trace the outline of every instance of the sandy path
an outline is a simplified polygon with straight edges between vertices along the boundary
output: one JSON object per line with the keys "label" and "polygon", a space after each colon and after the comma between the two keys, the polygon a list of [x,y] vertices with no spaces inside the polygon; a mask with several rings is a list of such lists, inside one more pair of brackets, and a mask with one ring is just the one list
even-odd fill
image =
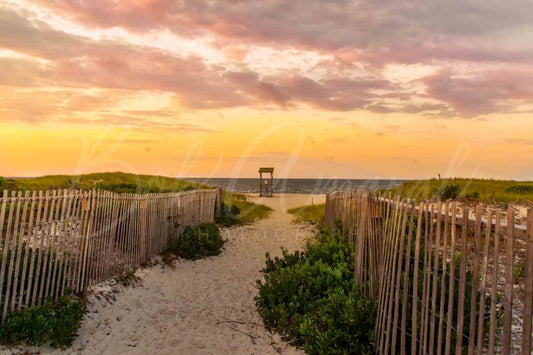
{"label": "sandy path", "polygon": [[[269,199],[252,198],[275,209],[270,218],[252,224],[223,230],[224,238],[228,240],[220,256],[197,261],[179,261],[174,270],[158,266],[138,271],[142,279],[142,285],[124,289],[114,295],[116,299],[112,304],[92,299],[91,312],[87,314],[76,340],[67,353],[100,354],[116,354],[120,353],[139,354],[220,354],[227,353],[250,354],[278,354],[274,347],[285,354],[300,352],[264,330],[254,303],[254,297],[257,292],[255,281],[262,276],[260,271],[264,264],[266,251],[279,256],[281,245],[290,250],[301,249],[312,232],[309,227],[290,223],[292,218],[284,209],[310,203],[311,195],[279,195]],[[323,202],[324,196],[313,196],[313,203]],[[51,349],[27,349],[38,350],[47,354]],[[112,288],[104,285],[103,290]]]}

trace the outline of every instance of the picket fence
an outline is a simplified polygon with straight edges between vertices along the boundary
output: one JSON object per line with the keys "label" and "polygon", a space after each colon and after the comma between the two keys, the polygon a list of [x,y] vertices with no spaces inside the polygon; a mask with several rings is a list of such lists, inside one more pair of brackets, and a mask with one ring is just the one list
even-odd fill
{"label": "picket fence", "polygon": [[5,322],[7,314],[42,302],[49,297],[57,298],[69,290],[80,292],[127,269],[140,264],[165,250],[171,226],[177,228],[179,232],[184,226],[213,221],[221,199],[221,189],[214,189],[160,194],[120,194],[98,190],[87,191],[79,190],[35,191],[4,191],[0,201],[0,299],[1,323]]}
{"label": "picket fence", "polygon": [[386,197],[367,191],[355,191],[343,194],[334,193],[327,196],[325,223],[333,229],[340,219],[345,238],[355,244],[355,281],[365,294],[377,301],[378,309],[375,331],[376,352],[380,354],[495,354],[532,354],[533,263],[533,210],[528,211],[526,225],[516,225],[513,208],[503,211],[478,204],[473,208],[454,202],[418,202],[407,199]]}

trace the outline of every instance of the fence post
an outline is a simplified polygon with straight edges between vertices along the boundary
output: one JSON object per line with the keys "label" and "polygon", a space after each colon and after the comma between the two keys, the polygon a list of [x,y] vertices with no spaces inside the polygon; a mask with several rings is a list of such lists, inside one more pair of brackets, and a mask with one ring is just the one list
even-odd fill
{"label": "fence post", "polygon": [[527,256],[525,261],[526,265],[525,287],[524,294],[524,304],[522,344],[522,354],[530,354],[532,350],[532,329],[533,289],[533,208],[529,208],[527,216],[527,232],[526,236],[527,240]]}
{"label": "fence post", "polygon": [[222,196],[223,190],[220,188],[217,189],[216,202],[216,209],[215,213],[217,213],[220,209],[222,204],[222,200],[223,194]]}
{"label": "fence post", "polygon": [[507,213],[507,223],[505,241],[505,272],[504,307],[504,324],[503,352],[507,354],[510,352],[511,348],[512,325],[513,291],[514,278],[513,271],[514,247],[514,210],[510,207]]}

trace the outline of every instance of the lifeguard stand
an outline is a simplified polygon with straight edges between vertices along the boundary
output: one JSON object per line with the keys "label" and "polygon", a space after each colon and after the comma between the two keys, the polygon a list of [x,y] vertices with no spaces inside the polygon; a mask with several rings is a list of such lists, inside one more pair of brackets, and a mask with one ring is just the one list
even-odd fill
{"label": "lifeguard stand", "polygon": [[[261,167],[258,172],[259,172],[260,178],[259,183],[259,187],[260,197],[272,197],[273,193],[273,174],[274,168],[272,167]],[[266,176],[268,177],[263,178],[263,173],[267,174],[270,173],[270,177]]]}

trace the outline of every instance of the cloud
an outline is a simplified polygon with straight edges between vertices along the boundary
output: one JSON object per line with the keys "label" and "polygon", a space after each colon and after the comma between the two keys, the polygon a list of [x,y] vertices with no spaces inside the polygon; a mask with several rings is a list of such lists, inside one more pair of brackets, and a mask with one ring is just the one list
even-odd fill
{"label": "cloud", "polygon": [[[531,65],[527,62],[533,53],[533,44],[507,40],[511,33],[529,37],[527,28],[533,27],[525,13],[531,3],[525,2],[521,10],[494,1],[465,3],[429,1],[415,4],[405,1],[389,2],[317,1],[202,1],[134,0],[127,2],[108,0],[79,1],[43,0],[38,2],[59,16],[90,28],[109,29],[119,27],[133,33],[170,32],[181,38],[206,38],[230,58],[213,60],[206,57],[165,50],[103,35],[97,38],[62,31],[28,8],[0,6],[0,47],[23,54],[24,58],[0,57],[0,86],[38,89],[50,87],[65,88],[64,93],[97,88],[103,92],[161,92],[171,94],[182,109],[219,109],[237,107],[280,108],[288,110],[304,105],[320,110],[341,111],[366,110],[383,114],[399,112],[435,117],[470,117],[497,112],[511,112],[520,104],[532,101]],[[38,101],[26,107],[20,100],[28,95],[13,92],[2,103],[2,109],[17,120],[51,117],[55,113],[69,115],[106,105],[106,98],[69,94],[68,100]],[[296,50],[311,51],[321,58],[308,71],[298,68],[299,58],[293,66],[267,69],[242,61],[252,46],[270,47],[274,52],[289,56]],[[383,66],[390,63],[426,63],[442,68],[434,73],[414,81],[398,81],[384,75]],[[180,118],[175,110],[147,111],[130,113],[147,121],[152,117]]]}
{"label": "cloud", "polygon": [[533,146],[533,138],[506,138],[502,140],[504,143],[509,144],[524,145]]}
{"label": "cloud", "polygon": [[494,69],[465,76],[458,75],[449,69],[444,69],[433,75],[420,80],[427,85],[427,92],[428,96],[442,101],[464,116],[469,117],[497,112],[504,112],[509,111],[519,103],[525,103],[533,101],[533,66],[526,66],[509,69]]}
{"label": "cloud", "polygon": [[399,1],[362,1],[338,0],[325,2],[320,0],[294,1],[268,0],[235,1],[221,0],[210,1],[204,0],[139,0],[124,2],[109,0],[75,1],[65,0],[39,0],[40,4],[72,20],[93,28],[105,28],[122,27],[134,32],[165,29],[181,36],[215,35],[218,41],[230,44],[254,43],[283,45],[327,51],[339,51],[369,59],[405,62],[449,58],[469,60],[527,61],[533,48],[517,48],[509,42],[505,51],[494,47],[494,38],[501,40],[500,45],[513,34],[530,32],[533,28],[529,14],[533,12],[533,3],[527,0],[514,0],[510,3],[497,0],[438,1],[430,0],[421,2]]}

